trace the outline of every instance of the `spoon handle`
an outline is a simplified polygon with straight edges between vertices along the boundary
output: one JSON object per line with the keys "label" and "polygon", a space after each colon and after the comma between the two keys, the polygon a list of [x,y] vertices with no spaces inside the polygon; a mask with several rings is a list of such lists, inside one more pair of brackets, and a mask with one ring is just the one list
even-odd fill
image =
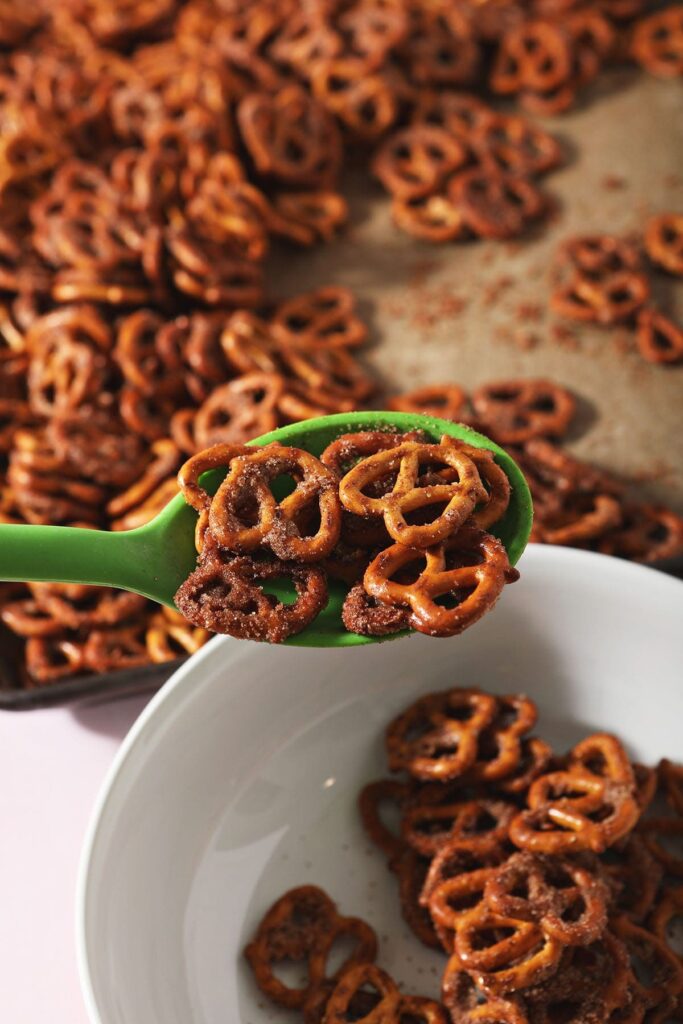
{"label": "spoon handle", "polygon": [[155,586],[153,566],[150,571],[150,552],[144,531],[110,532],[73,527],[0,524],[0,581],[56,582],[106,585],[134,591],[159,601]]}

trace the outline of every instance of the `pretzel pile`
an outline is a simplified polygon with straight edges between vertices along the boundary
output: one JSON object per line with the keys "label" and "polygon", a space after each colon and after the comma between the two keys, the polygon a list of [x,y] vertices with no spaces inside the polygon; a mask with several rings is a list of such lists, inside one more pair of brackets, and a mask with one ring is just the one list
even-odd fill
{"label": "pretzel pile", "polygon": [[[377,945],[360,921],[340,918],[332,901],[311,885],[286,893],[266,914],[246,952],[258,988],[277,1005],[302,1011],[306,1024],[419,1022],[423,1024],[526,1024],[561,1019],[583,1024],[677,1020],[683,988],[683,958],[669,927],[683,910],[683,858],[671,848],[671,840],[683,841],[683,768],[664,760],[654,769],[631,763],[619,739],[604,732],[589,735],[560,757],[533,730],[537,720],[537,706],[525,695],[494,696],[479,690],[457,688],[422,696],[389,724],[385,733],[388,767],[399,776],[372,782],[360,792],[359,809],[364,829],[398,879],[402,914],[416,938],[445,957],[440,1002],[401,995],[392,979],[376,966]],[[305,986],[295,990],[277,980],[275,970],[293,960],[306,963]],[[326,967],[340,933],[354,934],[352,950],[331,978]]]}
{"label": "pretzel pile", "polygon": [[[268,294],[267,258],[274,242],[307,247],[333,238],[349,217],[338,183],[350,151],[390,189],[396,224],[419,237],[438,241],[475,235],[504,239],[521,233],[548,207],[537,181],[564,160],[558,141],[517,112],[501,114],[488,103],[491,96],[510,97],[527,110],[559,111],[608,63],[630,60],[665,78],[681,74],[681,5],[650,11],[648,0],[600,0],[600,4],[509,0],[431,4],[418,0],[188,0],[38,0],[25,6],[6,0],[0,20],[0,521],[129,528],[146,523],[176,492],[175,475],[184,458],[216,442],[241,443],[273,426],[323,413],[364,407],[374,387],[354,355],[365,334],[348,293],[331,287],[274,306]],[[2,586],[0,615],[26,642],[25,684],[43,685],[77,672],[116,668],[119,648],[128,661],[192,649],[202,635],[174,620],[163,644],[156,641],[165,619],[149,603],[130,617],[76,626],[66,604],[85,600],[64,590],[58,616],[28,587]],[[641,347],[661,359],[680,348],[677,328],[656,312],[645,312],[640,327]],[[87,630],[94,626],[109,639],[86,655]]]}
{"label": "pretzel pile", "polygon": [[[342,435],[328,445],[318,458],[306,451],[273,443],[258,448],[220,443],[191,457],[180,470],[177,482],[186,500],[199,514],[196,532],[198,566],[174,596],[177,607],[192,624],[214,632],[277,643],[304,629],[327,604],[327,576],[341,580],[349,588],[341,615],[348,631],[377,637],[411,628],[431,636],[455,636],[478,620],[495,604],[505,584],[518,578],[500,541],[485,531],[502,519],[510,501],[510,484],[504,471],[494,462],[493,453],[444,436],[439,444],[429,443],[423,435],[373,431]],[[297,599],[289,604],[264,592],[261,582],[292,581]],[[206,471],[225,467],[228,473],[213,496],[199,482]],[[272,485],[286,477],[294,488],[279,498]]]}
{"label": "pretzel pile", "polygon": [[585,236],[572,238],[563,244],[557,256],[557,272],[559,282],[550,299],[550,309],[563,317],[604,327],[622,325],[635,326],[637,348],[643,358],[650,363],[672,365],[683,361],[683,327],[652,303],[649,271],[683,278],[683,214],[664,213],[652,217],[647,221],[641,238],[620,238],[609,235]]}
{"label": "pretzel pile", "polygon": [[435,385],[386,400],[387,408],[440,416],[468,423],[502,445],[513,457],[524,474],[531,491],[534,505],[534,520],[531,537],[533,542],[585,548],[640,562],[655,562],[676,557],[683,552],[683,518],[667,507],[631,500],[624,483],[608,473],[574,457],[558,446],[572,425],[576,405],[574,395],[557,383],[542,379],[523,379],[494,382],[480,386],[468,396],[459,385]]}

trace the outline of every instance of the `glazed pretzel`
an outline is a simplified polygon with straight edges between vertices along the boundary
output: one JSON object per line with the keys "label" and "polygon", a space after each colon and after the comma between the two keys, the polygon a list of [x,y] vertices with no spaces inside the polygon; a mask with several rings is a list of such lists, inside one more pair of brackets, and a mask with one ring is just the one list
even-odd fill
{"label": "glazed pretzel", "polygon": [[302,245],[311,245],[318,241],[330,241],[348,220],[349,216],[348,203],[341,194],[332,191],[283,192],[274,197],[273,214],[269,219],[268,224],[274,234],[280,235]]}
{"label": "glazed pretzel", "polygon": [[515,845],[530,852],[561,855],[582,850],[590,850],[600,854],[633,828],[641,812],[633,795],[633,786],[609,781],[587,772],[574,769],[569,772],[558,772],[539,777],[530,787],[528,801],[530,809],[519,814],[510,824],[510,837]]}
{"label": "glazed pretzel", "polygon": [[471,144],[484,168],[497,172],[533,176],[545,174],[559,166],[563,161],[563,151],[556,138],[520,115],[504,115],[491,112],[481,118],[472,133]]}
{"label": "glazed pretzel", "polygon": [[611,930],[626,946],[632,964],[638,971],[634,970],[631,985],[632,1001],[648,1014],[657,1010],[652,1019],[665,1020],[674,1008],[683,989],[683,965],[678,955],[668,948],[667,943],[651,932],[635,924],[623,915],[612,920]]}
{"label": "glazed pretzel", "polygon": [[[502,865],[494,870],[486,883],[484,898],[488,906],[497,914],[538,924],[544,933],[564,945],[588,945],[601,936],[607,924],[608,890],[598,876],[587,868],[566,860],[539,857],[528,853],[519,853],[512,856]],[[521,890],[526,894],[522,896],[514,894]]]}
{"label": "glazed pretzel", "polygon": [[683,10],[680,5],[675,5],[653,14],[639,21],[634,30],[631,48],[631,52],[636,61],[650,73],[665,78],[683,76]]}
{"label": "glazed pretzel", "polygon": [[[355,515],[366,516],[382,516],[390,536],[403,545],[423,547],[436,543],[452,534],[468,517],[478,502],[487,499],[478,471],[472,460],[453,446],[405,442],[395,448],[370,456],[347,473],[339,485],[339,496],[344,507]],[[426,463],[446,466],[457,471],[458,481],[450,483],[442,483],[421,487],[419,483],[420,467]],[[445,505],[444,510],[427,525],[411,525],[406,521],[405,514],[437,504]],[[365,492],[379,481],[395,473],[395,482],[391,490],[381,497],[371,497]],[[369,590],[375,597],[380,595]]]}
{"label": "glazed pretzel", "polygon": [[683,276],[683,215],[670,213],[653,217],[647,222],[644,233],[644,244],[649,259],[658,266],[677,276]]}
{"label": "glazed pretzel", "polygon": [[46,685],[82,672],[86,667],[82,643],[57,634],[53,636],[31,636],[27,639],[24,653],[27,672],[32,682],[37,685]]}
{"label": "glazed pretzel", "polygon": [[683,329],[667,316],[653,309],[644,309],[638,314],[636,340],[640,354],[649,362],[657,364],[673,364],[683,361]]}
{"label": "glazed pretzel", "polygon": [[477,235],[484,238],[508,239],[521,235],[529,223],[541,216],[545,208],[545,200],[537,187],[529,178],[516,174],[476,167],[453,176],[449,185],[448,194],[461,211],[464,224]]}
{"label": "glazed pretzel", "polygon": [[330,1024],[342,1024],[347,1021],[354,1003],[358,1004],[360,994],[369,990],[370,1000],[373,1004],[368,1012],[359,1017],[355,1012],[353,1018],[365,1024],[379,1024],[395,1020],[401,996],[397,987],[389,975],[373,964],[368,963],[359,965],[343,974],[329,998],[325,1010],[324,1020]]}
{"label": "glazed pretzel", "polygon": [[465,147],[447,131],[437,126],[416,124],[394,133],[380,146],[372,161],[372,172],[391,194],[401,199],[413,199],[428,195],[441,186],[448,176],[464,166],[468,157]]}
{"label": "glazed pretzel", "polygon": [[422,86],[444,86],[448,87],[470,85],[476,78],[480,62],[480,47],[470,28],[467,15],[458,8],[441,5],[435,8],[419,7],[413,10],[409,34],[409,47],[406,51],[410,80],[418,83]]}
{"label": "glazed pretzel", "polygon": [[[497,523],[503,516],[509,504],[511,491],[511,487],[505,471],[496,463],[494,453],[488,449],[475,447],[461,440],[445,435],[440,444],[453,447],[470,458],[476,466],[487,494],[486,502],[477,506],[476,511],[468,518],[468,525],[485,530]],[[427,473],[421,478],[423,483],[447,481],[453,478],[453,471],[447,468],[433,473]]]}
{"label": "glazed pretzel", "polygon": [[339,57],[320,61],[310,69],[310,80],[313,93],[327,108],[335,114],[350,133],[362,139],[373,140],[379,138],[394,124],[398,111],[397,98],[386,75],[368,72],[367,63],[361,59],[350,57]]}
{"label": "glazed pretzel", "polygon": [[646,303],[650,296],[650,287],[647,277],[643,274],[632,271],[610,274],[598,280],[594,280],[583,275],[577,275],[567,284],[556,290],[551,296],[551,308],[560,315],[571,319],[605,325],[630,321]]}
{"label": "glazed pretzel", "polygon": [[243,140],[259,173],[287,183],[318,186],[331,183],[337,175],[341,157],[341,141],[336,123],[322,104],[315,100],[299,85],[288,85],[275,95],[264,93],[251,93],[240,101],[237,110],[237,119]]}
{"label": "glazed pretzel", "polygon": [[433,888],[426,902],[437,934],[444,950],[450,954],[454,952],[455,936],[458,925],[463,918],[474,906],[478,906],[483,900],[487,882],[492,878],[496,869],[491,866],[460,873],[445,879]]}
{"label": "glazed pretzel", "polygon": [[245,374],[234,380],[215,388],[193,416],[193,430],[194,448],[202,450],[223,443],[229,444],[233,443],[240,444],[276,429],[279,423],[278,404],[284,391],[284,381],[277,374],[254,372]]}
{"label": "glazed pretzel", "polygon": [[432,857],[436,855],[444,842],[453,839],[480,840],[487,848],[491,842],[502,843],[507,839],[508,826],[516,811],[514,805],[494,800],[481,799],[433,805],[420,802],[419,794],[416,801],[404,810],[401,819],[401,835],[408,845],[422,855]]}
{"label": "glazed pretzel", "polygon": [[[324,571],[317,567],[283,562],[258,562],[243,555],[226,564],[215,558],[206,560],[182,583],[174,598],[177,608],[192,625],[217,633],[225,633],[239,638],[281,643],[288,637],[302,631],[319,613],[327,602],[328,595]],[[265,593],[258,584],[271,580],[290,580],[296,592],[296,600],[291,604],[286,604]]]}
{"label": "glazed pretzel", "polygon": [[161,612],[151,617],[148,622],[145,637],[145,644],[150,660],[154,663],[161,663],[194,653],[210,639],[210,633],[206,630],[191,626],[180,614],[169,608],[163,608]]}
{"label": "glazed pretzel", "polygon": [[683,817],[673,817],[655,816],[645,818],[638,823],[637,830],[648,850],[655,859],[663,868],[667,875],[677,878],[683,878],[683,857],[680,852],[680,842],[683,835]]}
{"label": "glazed pretzel", "polygon": [[[467,527],[460,529],[454,537],[424,551],[396,544],[377,555],[364,573],[363,584],[368,594],[385,604],[409,607],[411,611],[410,622],[412,628],[432,636],[454,636],[480,619],[495,603],[507,582],[514,582],[517,578],[516,570],[511,568],[503,545],[492,536]],[[424,561],[424,566],[414,583],[401,583],[392,578],[412,563]],[[458,602],[449,609],[438,603],[438,598],[449,594]]]}
{"label": "glazed pretzel", "polygon": [[359,795],[358,803],[361,820],[368,837],[384,853],[391,865],[401,856],[405,849],[398,827],[394,830],[382,819],[381,810],[384,804],[394,805],[399,809],[408,802],[413,792],[411,784],[388,779],[383,779],[366,785]]}
{"label": "glazed pretzel", "polygon": [[[495,913],[483,902],[462,915],[457,924],[454,951],[465,970],[475,972],[487,990],[497,995],[519,991],[537,985],[556,971],[564,947],[558,940],[544,934],[536,924]],[[496,929],[504,929],[504,938],[495,939]]]}
{"label": "glazed pretzel", "polygon": [[426,781],[433,780],[447,781],[462,776],[475,761],[477,738],[481,731],[493,721],[496,711],[496,698],[476,690],[453,689],[422,697],[391,722],[386,731],[386,744],[389,766],[392,771],[407,771],[412,777]]}
{"label": "glazed pretzel", "polygon": [[[325,945],[328,937],[338,927],[339,917],[335,905],[323,891],[313,886],[302,886],[283,895],[268,911],[261,922],[254,938],[244,951],[254,974],[256,985],[277,1005],[293,1009],[301,1009],[315,987],[323,981],[320,971],[320,957],[314,974],[311,956]],[[275,975],[275,966],[284,961],[305,961],[307,969],[306,985],[297,988],[287,985]],[[374,950],[369,950],[368,960],[374,959]]]}
{"label": "glazed pretzel", "polygon": [[657,860],[653,857],[643,839],[640,835],[633,833],[622,843],[610,850],[601,858],[604,875],[612,891],[612,904],[614,909],[625,914],[637,923],[642,923],[652,909],[656,900],[663,874],[663,869]]}
{"label": "glazed pretzel", "polygon": [[468,772],[468,781],[479,783],[497,782],[506,779],[519,769],[522,757],[522,738],[536,725],[537,711],[535,704],[528,698],[522,695],[505,695],[497,698],[498,705],[494,721],[479,735],[477,759]]}
{"label": "glazed pretzel", "polygon": [[616,555],[647,563],[674,557],[680,550],[683,543],[683,518],[666,508],[652,505],[637,505],[624,504],[621,510],[621,521],[619,526],[601,538],[597,548],[604,553]]}
{"label": "glazed pretzel", "polygon": [[[387,636],[409,628],[410,624],[410,614],[407,609],[385,605],[369,596],[361,583],[355,583],[349,590],[344,599],[341,615],[343,624],[349,632],[367,636]],[[362,576],[367,564],[368,556],[367,551],[358,569],[358,575]]]}
{"label": "glazed pretzel", "polygon": [[227,467],[235,457],[246,454],[251,450],[240,444],[220,444],[209,449],[198,453],[185,462],[178,473],[178,485],[187,503],[198,512],[208,512],[212,502],[212,497],[199,483],[201,476],[208,471]]}
{"label": "glazed pretzel", "polygon": [[38,607],[66,628],[77,630],[87,627],[119,624],[124,621],[138,618],[147,606],[146,598],[130,592],[102,587],[49,583],[30,583],[29,588]]}
{"label": "glazed pretzel", "polygon": [[421,894],[429,867],[429,860],[422,857],[413,850],[405,849],[403,853],[397,860],[392,862],[390,866],[397,876],[399,885],[399,895],[402,917],[412,932],[426,948],[441,950],[441,943],[433,925],[429,912],[422,903]]}
{"label": "glazed pretzel", "polygon": [[625,273],[631,271],[638,271],[642,269],[642,260],[638,247],[632,240],[611,235],[590,235],[574,237],[565,242],[561,248],[558,257],[560,264],[567,263],[582,275],[594,279],[600,279],[615,273]]}
{"label": "glazed pretzel", "polygon": [[472,404],[476,415],[502,444],[519,444],[541,436],[561,437],[565,434],[574,415],[576,404],[574,397],[569,391],[552,382],[540,379],[495,382],[481,387],[472,394]]}
{"label": "glazed pretzel", "polygon": [[301,295],[280,304],[273,315],[271,323],[274,336],[288,344],[329,348],[354,348],[366,341],[367,329],[364,324],[356,315],[354,295],[347,289],[339,286],[328,286]]}
{"label": "glazed pretzel", "polygon": [[504,35],[498,50],[489,81],[493,92],[506,95],[524,91],[541,94],[546,94],[566,84],[572,74],[572,57],[569,37],[560,25],[538,19],[525,22]]}
{"label": "glazed pretzel", "polygon": [[[208,523],[213,537],[222,548],[241,553],[251,552],[263,544],[268,544],[279,558],[309,562],[318,561],[330,554],[338,541],[341,528],[341,509],[337,492],[337,479],[317,458],[303,450],[272,444],[261,448],[252,449],[230,461],[228,474],[218,489],[209,509]],[[297,517],[315,505],[319,511],[320,523],[314,534],[303,536],[297,524]],[[292,493],[278,502],[270,489],[270,482],[285,474],[292,476],[297,483]],[[248,510],[246,520],[240,506]],[[255,523],[251,515],[257,511]]]}

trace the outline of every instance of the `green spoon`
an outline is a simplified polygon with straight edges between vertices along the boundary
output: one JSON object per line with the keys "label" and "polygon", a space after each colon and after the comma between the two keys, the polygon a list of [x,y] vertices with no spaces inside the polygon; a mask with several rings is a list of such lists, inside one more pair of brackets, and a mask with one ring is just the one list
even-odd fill
{"label": "green spoon", "polygon": [[[193,542],[197,514],[179,493],[152,521],[132,531],[110,532],[58,526],[0,525],[0,581],[42,581],[104,585],[132,591],[173,608],[175,591],[196,567],[197,553]],[[380,429],[402,432],[421,429],[436,443],[444,433],[476,446],[491,449],[512,484],[511,502],[504,516],[491,531],[505,544],[511,564],[516,564],[528,541],[533,513],[530,492],[520,469],[506,452],[484,436],[460,424],[426,416],[395,412],[358,412],[321,417],[288,425],[248,443],[261,446],[272,442],[302,448],[318,456],[330,442],[343,433]],[[346,590],[341,583],[330,581],[330,597],[327,607],[305,631],[288,639],[288,644],[322,647],[353,646],[390,638],[370,638],[347,632],[339,617]],[[225,474],[214,471],[202,477],[202,484],[214,492]],[[294,592],[286,585],[273,584],[272,592],[284,600],[293,600]]]}

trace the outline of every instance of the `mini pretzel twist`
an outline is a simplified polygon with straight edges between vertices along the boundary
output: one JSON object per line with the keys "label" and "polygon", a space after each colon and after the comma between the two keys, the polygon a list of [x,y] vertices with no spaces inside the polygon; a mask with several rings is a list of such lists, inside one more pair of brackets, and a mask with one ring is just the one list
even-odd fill
{"label": "mini pretzel twist", "polygon": [[510,239],[523,234],[528,223],[540,217],[545,208],[545,201],[538,187],[528,178],[521,175],[478,167],[460,173],[452,178],[449,185],[448,194],[460,209],[464,223],[472,232],[483,238]]}
{"label": "mini pretzel twist", "polygon": [[475,413],[502,444],[519,444],[541,436],[562,436],[567,430],[574,415],[576,404],[574,397],[568,390],[552,382],[541,379],[531,379],[495,382],[481,387],[472,394],[472,402]]}
{"label": "mini pretzel twist", "polygon": [[[406,442],[393,449],[380,452],[364,460],[348,472],[339,485],[339,493],[343,506],[352,513],[363,516],[382,516],[390,536],[403,545],[421,548],[437,543],[454,532],[466,520],[478,502],[487,499],[477,468],[471,459],[456,448],[448,445],[425,445],[414,442]],[[420,467],[426,463],[446,466],[457,471],[458,481],[421,487],[419,481]],[[445,509],[427,525],[410,526],[406,519],[406,513],[445,503]],[[397,475],[389,493],[380,497],[371,497],[366,493],[368,488],[392,474]]]}
{"label": "mini pretzel twist", "polygon": [[[414,629],[432,636],[454,636],[481,618],[496,602],[506,583],[513,582],[518,578],[515,570],[511,568],[503,545],[492,536],[467,527],[460,529],[454,537],[424,550],[396,544],[377,555],[364,574],[363,585],[370,595],[385,604],[409,607],[411,611],[410,624]],[[424,567],[414,582],[402,583],[395,579],[407,565],[424,561]],[[455,599],[454,607],[445,607],[437,601],[446,594]],[[449,561],[456,566],[449,569]]]}
{"label": "mini pretzel twist", "polygon": [[395,719],[387,728],[386,743],[389,765],[392,771],[406,770],[412,777],[427,781],[432,780],[448,781],[464,774],[475,761],[477,738],[481,731],[492,722],[496,712],[496,699],[477,690],[456,689],[428,695],[420,699]]}
{"label": "mini pretzel twist", "polygon": [[[564,947],[558,940],[544,934],[536,924],[495,913],[483,902],[461,916],[458,922],[455,937],[455,953],[463,967],[475,975],[487,990],[497,995],[520,991],[538,984],[556,971]],[[504,937],[496,938],[497,929],[502,929]]]}
{"label": "mini pretzel twist", "polygon": [[[230,460],[228,473],[210,504],[208,521],[210,530],[216,542],[227,550],[243,553],[251,552],[266,543],[279,558],[309,562],[318,561],[330,554],[339,538],[341,527],[341,509],[337,492],[337,478],[316,458],[304,450],[273,444],[251,450]],[[303,536],[297,524],[297,517],[315,505],[319,511],[320,525],[313,535]],[[296,482],[295,490],[279,502],[270,489],[271,482],[284,474],[291,475]],[[253,512],[257,512],[256,522],[250,521]]]}
{"label": "mini pretzel twist", "polygon": [[645,309],[638,314],[636,339],[637,345],[641,355],[649,362],[657,364],[674,364],[683,361],[683,329],[671,319],[653,309]]}
{"label": "mini pretzel twist", "polygon": [[[512,856],[502,865],[494,870],[486,883],[484,898],[491,909],[500,915],[536,922],[544,933],[564,945],[588,945],[601,936],[607,924],[608,891],[603,882],[587,868],[567,860],[540,857],[526,853],[519,853]],[[519,890],[526,892],[524,896],[514,895]]]}
{"label": "mini pretzel twist", "polygon": [[375,154],[372,165],[373,173],[390,193],[402,199],[418,198],[431,193],[445,181],[448,175],[460,169],[467,161],[467,152],[464,146],[444,129],[430,125],[413,125],[399,131],[388,138]]}
{"label": "mini pretzel twist", "polygon": [[679,5],[673,5],[666,9],[655,13],[638,22],[633,33],[631,52],[636,61],[650,73],[665,78],[683,76],[683,8]]}
{"label": "mini pretzel twist", "polygon": [[436,855],[444,842],[453,839],[463,839],[480,840],[487,848],[491,842],[502,843],[507,839],[508,827],[516,810],[515,806],[499,801],[482,799],[433,805],[421,803],[418,796],[417,802],[404,810],[401,820],[401,833],[405,842],[422,855],[431,857]]}
{"label": "mini pretzel twist", "polygon": [[649,259],[658,266],[677,276],[683,276],[683,215],[669,213],[656,216],[652,218],[647,222],[644,233],[644,244]]}

